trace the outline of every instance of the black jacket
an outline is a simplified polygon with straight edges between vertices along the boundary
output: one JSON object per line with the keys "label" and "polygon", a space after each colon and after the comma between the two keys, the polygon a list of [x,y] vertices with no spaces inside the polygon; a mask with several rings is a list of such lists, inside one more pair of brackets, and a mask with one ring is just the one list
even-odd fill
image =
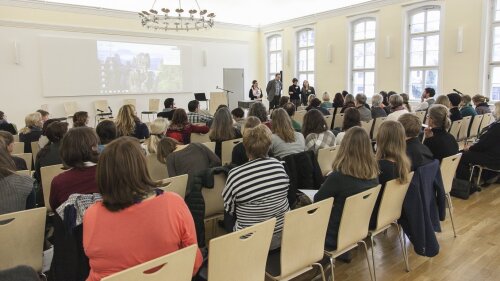
{"label": "black jacket", "polygon": [[0,126],[0,131],[5,131],[9,132],[13,135],[16,135],[17,133],[17,131],[13,124],[9,123],[1,123]]}
{"label": "black jacket", "polygon": [[450,119],[453,123],[453,121],[462,120],[462,116],[460,111],[458,107],[454,107],[449,110],[450,112]]}
{"label": "black jacket", "polygon": [[171,121],[172,120],[175,109],[173,109],[169,111],[164,111],[157,113],[157,117],[167,118],[167,119]]}
{"label": "black jacket", "polygon": [[414,171],[419,167],[423,165],[427,164],[433,161],[434,157],[432,153],[427,146],[426,146],[416,137],[407,140],[407,151],[406,149],[407,154],[410,159],[411,163],[411,170]]}
{"label": "black jacket", "polygon": [[457,154],[459,149],[458,144],[455,138],[451,134],[444,130],[440,128],[432,128],[433,136],[424,140],[424,144],[429,148],[433,155],[435,159],[439,159],[440,163],[443,158]]}

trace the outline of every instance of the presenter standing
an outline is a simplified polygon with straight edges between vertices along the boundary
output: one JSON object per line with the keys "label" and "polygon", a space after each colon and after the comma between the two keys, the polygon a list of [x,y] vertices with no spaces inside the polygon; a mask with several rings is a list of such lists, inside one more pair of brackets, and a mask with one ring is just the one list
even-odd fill
{"label": "presenter standing", "polygon": [[282,84],[281,80],[281,76],[280,72],[275,74],[275,79],[269,81],[266,88],[267,98],[269,101],[269,109],[273,109],[278,107],[279,103],[279,100],[281,96]]}
{"label": "presenter standing", "polygon": [[300,106],[301,102],[301,90],[299,85],[298,84],[298,80],[297,78],[293,78],[291,87],[290,85],[289,88],[289,92],[290,100],[296,107],[296,108]]}
{"label": "presenter standing", "polygon": [[262,90],[259,88],[257,80],[253,80],[252,83],[251,89],[249,91],[249,96],[250,100],[258,100],[258,101],[262,100]]}

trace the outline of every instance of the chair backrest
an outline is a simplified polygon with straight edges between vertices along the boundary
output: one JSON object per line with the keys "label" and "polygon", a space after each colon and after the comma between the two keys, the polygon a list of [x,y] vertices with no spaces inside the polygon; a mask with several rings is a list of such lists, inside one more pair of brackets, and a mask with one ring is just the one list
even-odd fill
{"label": "chair backrest", "polygon": [[370,121],[364,122],[366,121],[361,121],[361,127],[367,132],[368,136],[370,136],[373,125],[374,120],[372,118]]}
{"label": "chair backrest", "polygon": [[202,144],[206,146],[211,150],[211,151],[215,153],[215,151],[216,143],[214,142],[206,142]]}
{"label": "chair backrest", "polygon": [[214,215],[221,214],[224,212],[224,202],[222,197],[222,193],[225,186],[226,180],[226,176],[223,173],[219,174],[214,174],[214,188],[207,188],[203,187],[202,192],[203,198],[205,202],[205,217],[210,217]]}
{"label": "chair backrest", "polygon": [[65,102],[64,104],[64,108],[66,116],[69,117],[73,116],[76,111],[77,113],[77,103],[73,101],[74,102]]}
{"label": "chair backrest", "polygon": [[242,142],[242,138],[237,138],[239,139],[235,139],[222,142],[221,151],[221,157],[222,165],[230,164],[232,161],[232,153],[234,146]]}
{"label": "chair backrest", "polygon": [[40,171],[41,175],[42,185],[45,205],[48,211],[52,211],[49,202],[51,188],[51,184],[54,177],[64,172],[62,164],[56,164],[58,165],[53,165],[49,166],[41,167]]}
{"label": "chair backrest", "polygon": [[465,116],[467,117],[463,117],[461,126],[459,131],[459,135],[458,139],[459,141],[464,140],[468,137],[467,136],[471,121],[472,117],[473,116]]}
{"label": "chair backrest", "polygon": [[265,281],[265,275],[266,261],[276,221],[277,219],[273,218],[264,222],[252,226],[211,240],[210,244],[208,272],[208,280],[215,281]]}
{"label": "chair backrest", "polygon": [[209,139],[209,134],[191,133],[190,138],[191,143],[202,143],[211,142],[210,137]]}
{"label": "chair backrest", "polygon": [[459,153],[457,154],[443,158],[440,165],[442,179],[444,187],[445,193],[449,193],[451,191],[453,179],[455,176],[456,170],[460,161],[462,154],[463,153]]}
{"label": "chair backrest", "polygon": [[0,270],[8,269],[20,265],[28,265],[40,273],[42,269],[43,248],[46,214],[46,207],[33,209],[0,215],[0,241],[3,241],[0,244]]}
{"label": "chair backrest", "polygon": [[480,132],[491,123],[492,120],[491,120],[493,116],[492,117],[492,113],[488,113],[484,114],[484,116],[480,125],[479,132]]}
{"label": "chair backrest", "polygon": [[334,118],[333,127],[334,128],[341,128],[344,120],[344,113],[337,113]]}
{"label": "chair backrest", "polygon": [[12,155],[21,158],[26,162],[27,170],[31,171],[32,169],[32,162],[33,156],[32,158],[32,153],[23,153],[19,154],[14,154]]}
{"label": "chair backrest", "polygon": [[38,154],[40,150],[40,146],[38,142],[36,140],[35,142],[31,142],[32,155],[33,159],[33,163],[35,163],[37,158],[37,154]]}
{"label": "chair backrest", "polygon": [[206,94],[204,93],[194,93],[195,100],[200,101],[207,101]]}
{"label": "chair backrest", "polygon": [[152,180],[156,181],[168,178],[168,171],[166,165],[157,160],[157,155],[154,153],[146,156],[147,163],[147,167],[150,174]]}
{"label": "chair backrest", "polygon": [[328,115],[324,116],[324,118],[327,124],[327,128],[331,128],[331,127],[333,120],[333,116],[331,115]]}
{"label": "chair backrest", "polygon": [[25,153],[24,148],[24,142],[14,142],[13,152],[11,153],[16,154],[20,154]]}
{"label": "chair backrest", "polygon": [[333,114],[335,113],[335,108],[328,108],[329,113],[332,115],[333,118]]}
{"label": "chair backrest", "polygon": [[473,117],[468,136],[468,138],[476,137],[478,134],[481,123],[484,117],[484,115],[477,115]]}
{"label": "chair backrest", "polygon": [[378,132],[382,123],[386,121],[387,117],[379,117],[374,120],[373,131],[372,135],[372,139],[376,139],[378,134]]}
{"label": "chair backrest", "polygon": [[338,151],[337,147],[326,147],[328,148],[319,149],[317,158],[322,174],[325,175],[331,171],[332,171],[332,166],[338,152]]}
{"label": "chair backrest", "polygon": [[363,192],[348,197],[345,202],[338,233],[337,244],[337,251],[340,251],[356,243],[361,240],[367,237],[370,218],[381,186],[379,185]]}
{"label": "chair backrest", "polygon": [[160,109],[160,99],[149,99],[149,111],[152,112],[158,112]]}
{"label": "chair backrest", "polygon": [[98,111],[99,110],[100,110],[106,113],[109,112],[108,103],[108,101],[106,100],[98,100],[94,101],[94,109],[96,114],[103,113]]}
{"label": "chair backrest", "polygon": [[376,228],[377,230],[392,223],[397,220],[401,216],[401,212],[404,200],[412,178],[415,172],[411,172],[408,176],[408,183],[400,183],[398,179],[394,179],[386,183],[382,196],[380,205],[377,216],[377,221]]}
{"label": "chair backrest", "polygon": [[[306,109],[308,107],[306,106],[299,106],[295,109],[298,111],[302,111]],[[266,108],[268,108],[267,106]]]}
{"label": "chair backrest", "polygon": [[124,99],[124,105],[133,105],[135,108],[137,103],[136,100],[137,99]]}
{"label": "chair backrest", "polygon": [[185,174],[183,175],[177,176],[164,179],[161,181],[166,185],[162,187],[161,188],[161,189],[167,192],[174,192],[181,196],[183,198],[185,197],[187,186],[188,180],[188,176],[189,175]]}
{"label": "chair backrest", "polygon": [[424,123],[426,115],[427,112],[425,111],[416,111],[415,114],[419,119],[422,124]]}
{"label": "chair backrest", "polygon": [[17,169],[16,174],[26,176],[31,176],[31,171],[29,170],[18,170]]}
{"label": "chair backrest", "polygon": [[459,137],[459,132],[462,125],[462,120],[455,120],[457,121],[453,121],[449,130],[449,132],[457,141]]}
{"label": "chair backrest", "polygon": [[287,212],[284,217],[284,223],[282,236],[281,253],[281,276],[288,276],[321,260],[324,254],[324,244],[325,238],[333,203],[333,197],[328,199]]}
{"label": "chair backrest", "polygon": [[15,142],[19,142],[19,135],[17,134],[18,135],[13,135],[14,141]]}
{"label": "chair backrest", "polygon": [[[193,269],[196,257],[197,249],[197,244],[192,245],[155,259],[143,263],[103,278],[102,281],[163,281],[167,280],[184,281],[190,281],[192,277]],[[158,270],[148,273],[151,269],[155,269],[160,266]]]}
{"label": "chair backrest", "polygon": [[303,124],[303,120],[305,115],[307,112],[306,110],[298,110],[300,111],[296,111],[294,115],[292,117],[295,121],[302,125]]}

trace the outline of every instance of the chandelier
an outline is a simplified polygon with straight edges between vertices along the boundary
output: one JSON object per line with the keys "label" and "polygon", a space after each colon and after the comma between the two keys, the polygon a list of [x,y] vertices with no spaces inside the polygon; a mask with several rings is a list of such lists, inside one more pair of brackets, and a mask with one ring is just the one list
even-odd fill
{"label": "chandelier", "polygon": [[164,31],[172,30],[179,31],[183,30],[187,31],[192,30],[196,30],[212,28],[214,25],[214,21],[215,13],[208,13],[207,10],[202,10],[199,5],[197,0],[195,0],[198,10],[192,8],[185,13],[185,12],[181,5],[181,0],[179,0],[179,6],[174,10],[167,8],[161,8],[161,13],[153,8],[155,8],[156,0],[155,0],[150,10],[139,12],[139,14],[142,26],[148,29],[159,30],[166,30]]}

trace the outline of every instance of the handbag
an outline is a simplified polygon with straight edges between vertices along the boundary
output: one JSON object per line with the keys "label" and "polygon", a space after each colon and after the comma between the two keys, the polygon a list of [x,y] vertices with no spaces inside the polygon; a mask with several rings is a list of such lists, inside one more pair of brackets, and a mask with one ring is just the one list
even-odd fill
{"label": "handbag", "polygon": [[470,181],[456,178],[454,178],[452,184],[452,188],[450,192],[450,195],[458,198],[466,200],[469,198],[470,194],[472,194],[477,191],[480,191],[480,189],[473,185]]}

